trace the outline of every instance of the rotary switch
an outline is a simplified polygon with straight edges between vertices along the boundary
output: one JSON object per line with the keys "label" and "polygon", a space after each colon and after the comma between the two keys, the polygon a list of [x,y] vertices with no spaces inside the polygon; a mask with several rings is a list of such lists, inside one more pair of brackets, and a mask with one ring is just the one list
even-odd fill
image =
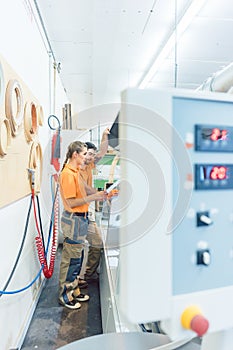
{"label": "rotary switch", "polygon": [[208,211],[205,211],[201,212],[197,212],[197,218],[196,216],[197,222],[197,226],[208,226],[213,224],[213,223],[212,219],[211,219]]}
{"label": "rotary switch", "polygon": [[200,265],[209,266],[211,261],[211,257],[210,250],[208,249],[201,249],[197,251],[197,265]]}

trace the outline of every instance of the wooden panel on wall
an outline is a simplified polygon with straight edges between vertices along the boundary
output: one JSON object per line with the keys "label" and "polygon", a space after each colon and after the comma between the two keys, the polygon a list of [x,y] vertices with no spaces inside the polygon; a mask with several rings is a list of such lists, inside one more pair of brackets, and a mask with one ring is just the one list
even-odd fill
{"label": "wooden panel on wall", "polygon": [[[42,117],[43,110],[38,101],[33,95],[29,89],[23,81],[4,59],[0,55],[0,207],[5,206],[26,196],[31,193],[31,186],[30,177],[27,170],[30,166],[34,167],[36,180],[36,191],[40,192],[40,187],[42,163],[42,154],[38,136],[38,129],[42,124]],[[40,150],[36,152],[39,159],[35,159],[35,152],[30,151],[33,149]]]}

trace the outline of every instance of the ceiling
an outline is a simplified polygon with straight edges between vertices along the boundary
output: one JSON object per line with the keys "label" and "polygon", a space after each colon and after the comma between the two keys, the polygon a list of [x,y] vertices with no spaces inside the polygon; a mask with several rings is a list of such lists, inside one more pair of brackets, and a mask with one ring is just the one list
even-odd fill
{"label": "ceiling", "polygon": [[[74,114],[93,106],[120,101],[120,92],[128,87],[137,86],[150,67],[153,61],[159,54],[172,32],[193,0],[46,0],[33,0],[40,15],[56,62],[60,64],[60,75]],[[198,14],[190,24],[176,45],[175,44],[154,75],[150,78],[146,87],[171,87],[195,89],[199,86],[211,75],[233,61],[233,9],[232,0],[207,0]]]}

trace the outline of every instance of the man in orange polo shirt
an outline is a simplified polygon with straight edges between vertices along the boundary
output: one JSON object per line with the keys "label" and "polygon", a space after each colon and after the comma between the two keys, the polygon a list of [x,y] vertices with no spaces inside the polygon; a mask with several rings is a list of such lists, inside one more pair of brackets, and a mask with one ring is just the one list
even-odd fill
{"label": "man in orange polo shirt", "polygon": [[[84,282],[81,278],[78,286],[81,288],[87,286],[86,280],[88,281],[99,278],[96,272],[99,265],[101,255],[102,245],[102,240],[101,235],[99,229],[96,224],[94,215],[95,211],[94,209],[90,210],[89,208],[89,221],[87,239],[89,246],[87,261],[85,269],[85,278]],[[92,172],[99,160],[103,158],[107,151],[108,147],[108,138],[109,130],[110,129],[106,128],[103,133],[99,150],[97,153],[97,148],[94,144],[90,142],[86,142],[87,148],[87,153],[85,159],[84,165],[80,168],[80,175],[89,187],[93,187],[93,181]]]}

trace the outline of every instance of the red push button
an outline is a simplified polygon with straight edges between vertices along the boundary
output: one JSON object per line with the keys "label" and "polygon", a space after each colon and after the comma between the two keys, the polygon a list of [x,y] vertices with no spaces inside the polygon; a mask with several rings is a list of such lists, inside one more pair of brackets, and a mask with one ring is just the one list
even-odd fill
{"label": "red push button", "polygon": [[190,328],[195,332],[196,332],[199,337],[203,336],[207,331],[209,327],[209,323],[208,320],[201,315],[195,315],[191,321],[190,326]]}

